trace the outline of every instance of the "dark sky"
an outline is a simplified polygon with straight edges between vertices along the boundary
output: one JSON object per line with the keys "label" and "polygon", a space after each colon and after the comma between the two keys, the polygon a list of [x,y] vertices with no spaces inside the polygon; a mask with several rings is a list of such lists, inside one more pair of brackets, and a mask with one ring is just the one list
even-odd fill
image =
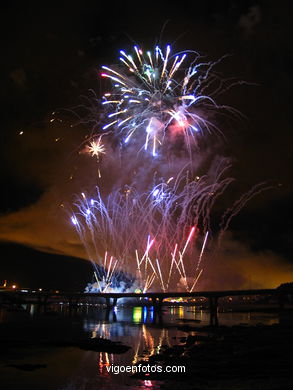
{"label": "dark sky", "polygon": [[[48,2],[17,2],[1,5],[1,43],[1,104],[2,108],[0,142],[1,161],[0,168],[1,179],[0,210],[3,216],[0,239],[13,242],[1,245],[1,266],[0,279],[16,279],[21,284],[34,284],[39,275],[39,262],[52,265],[61,276],[70,274],[73,288],[76,270],[91,274],[87,262],[75,260],[73,268],[65,257],[34,252],[18,245],[20,241],[7,233],[17,224],[17,217],[7,225],[5,216],[33,205],[57,183],[56,176],[65,176],[75,169],[77,147],[90,129],[70,126],[71,120],[65,109],[80,104],[80,95],[87,95],[90,88],[99,96],[101,88],[98,73],[100,65],[115,63],[119,49],[129,49],[136,42],[152,48],[158,41],[163,45],[171,42],[177,50],[194,49],[214,59],[226,54],[232,55],[220,64],[221,73],[246,82],[229,92],[222,100],[243,113],[243,120],[230,123],[227,128],[226,152],[234,157],[234,176],[240,179],[240,188],[246,188],[261,181],[271,181],[277,188],[258,196],[239,216],[231,228],[235,239],[245,242],[254,253],[265,251],[272,252],[290,262],[292,251],[292,96],[293,85],[292,16],[292,1],[206,1],[191,1],[173,5],[158,1],[155,6],[131,1],[118,5],[108,4],[108,10],[98,1],[61,2],[55,6]],[[50,122],[52,112],[58,112],[63,121]],[[53,280],[49,271],[47,281]],[[41,244],[38,249],[47,250]],[[31,247],[39,247],[32,242]]]}

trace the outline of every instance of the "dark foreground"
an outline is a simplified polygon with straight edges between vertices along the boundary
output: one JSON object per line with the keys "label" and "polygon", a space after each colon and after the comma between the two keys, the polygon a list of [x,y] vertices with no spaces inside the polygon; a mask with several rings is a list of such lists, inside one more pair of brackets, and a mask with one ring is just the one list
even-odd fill
{"label": "dark foreground", "polygon": [[[152,308],[143,307],[117,307],[116,315],[113,310],[108,317],[107,312],[102,306],[83,306],[73,311],[66,307],[59,306],[43,311],[28,305],[24,311],[0,310],[0,371],[2,388],[40,390],[119,390],[173,389],[224,390],[276,390],[293,388],[292,371],[293,311],[284,311],[280,317],[278,312],[262,312],[239,313],[233,312],[219,313],[219,327],[209,327],[209,313],[194,307],[165,307],[161,314],[162,321],[157,321]],[[121,366],[138,364],[168,366],[185,366],[185,373],[177,373],[141,375],[128,373],[115,375],[106,371],[109,364]]]}
{"label": "dark foreground", "polygon": [[[268,390],[293,389],[293,381],[292,359],[293,351],[293,330],[292,313],[287,313],[287,317],[283,323],[267,326],[260,324],[255,326],[237,325],[231,327],[225,326],[214,327],[180,326],[179,329],[187,333],[187,337],[180,339],[182,343],[166,349],[161,353],[150,357],[146,364],[169,365],[185,365],[187,372],[180,374],[151,374],[146,378],[151,379],[163,380],[165,389],[196,389],[200,390],[211,389],[240,390],[257,389]],[[140,377],[136,373],[134,377]]]}

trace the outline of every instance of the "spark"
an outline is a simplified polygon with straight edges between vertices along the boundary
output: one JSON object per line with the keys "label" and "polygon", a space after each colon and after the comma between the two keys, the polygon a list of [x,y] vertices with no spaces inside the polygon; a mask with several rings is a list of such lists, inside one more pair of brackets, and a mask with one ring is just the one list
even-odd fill
{"label": "spark", "polygon": [[[102,196],[98,187],[95,196],[87,197],[83,192],[80,199],[75,203],[74,210],[71,220],[92,262],[103,291],[119,286],[125,275],[132,275],[128,284],[143,291],[176,289],[179,284],[183,290],[189,291],[193,290],[204,267],[204,255],[208,239],[211,233],[209,229],[213,206],[216,200],[234,179],[223,176],[228,167],[223,163],[211,183],[211,176],[201,176],[200,180],[189,180],[188,172],[184,174],[180,173],[168,183],[161,183],[154,186],[145,192],[140,192],[133,186],[122,187]],[[239,212],[241,205],[248,201],[245,196],[240,202],[235,202],[235,208],[228,208],[229,216]],[[202,245],[199,249],[196,241],[191,245],[196,233],[198,241],[202,241]],[[198,259],[196,266],[196,275],[194,275],[194,259]],[[221,229],[216,236],[221,237]],[[209,196],[211,192],[215,193],[213,197]],[[228,225],[224,224],[225,230]]]}
{"label": "spark", "polygon": [[99,139],[91,141],[89,145],[87,146],[87,150],[89,154],[94,157],[95,155],[98,159],[103,153],[104,155],[106,152],[105,146],[102,143],[101,138],[99,138]]}
{"label": "spark", "polygon": [[[206,250],[207,244],[215,250],[231,220],[254,195],[267,188],[262,182],[241,197],[219,217],[218,207],[215,218],[213,212],[217,200],[234,180],[226,174],[231,166],[228,159],[218,158],[205,174],[198,175],[202,160],[199,153],[196,162],[194,157],[199,148],[199,137],[220,132],[213,120],[219,108],[231,109],[227,107],[219,107],[215,99],[224,84],[212,70],[218,61],[203,62],[199,54],[191,50],[173,54],[169,44],[165,48],[155,47],[154,51],[145,51],[135,45],[133,55],[121,49],[118,66],[103,66],[101,75],[112,87],[101,98],[102,114],[95,124],[98,129],[93,140],[87,147],[87,153],[98,158],[107,152],[101,138],[106,136],[113,154],[112,162],[118,161],[121,168],[121,182],[131,184],[119,186],[116,182],[108,194],[107,189],[96,187],[96,193],[87,197],[83,191],[72,207],[70,218],[92,264],[99,291],[156,291],[178,290],[193,291],[212,252]],[[144,172],[143,181],[137,171]],[[119,158],[117,152],[115,145],[119,145]],[[149,172],[154,175],[149,182]],[[136,171],[133,177],[127,173]],[[211,226],[216,228],[212,236]],[[101,180],[101,172],[99,168],[98,176]],[[176,148],[178,139],[180,148]]]}
{"label": "spark", "polygon": [[79,224],[78,223],[78,221],[76,217],[72,216],[71,219],[72,223],[75,225]]}
{"label": "spark", "polygon": [[[112,93],[104,94],[103,106],[110,106],[115,109],[108,114],[108,118],[117,117],[116,121],[104,124],[103,130],[110,128],[124,139],[124,143],[128,143],[131,137],[137,142],[144,146],[144,151],[150,151],[153,156],[157,156],[164,142],[172,142],[173,136],[179,132],[184,137],[187,149],[191,153],[191,146],[196,144],[195,136],[219,130],[208,118],[210,112],[219,108],[213,97],[218,87],[214,86],[214,92],[212,86],[216,79],[211,76],[211,70],[216,63],[199,61],[200,57],[198,53],[189,51],[171,55],[172,50],[169,44],[164,50],[157,46],[154,53],[146,50],[146,56],[138,46],[134,46],[134,57],[121,49],[120,54],[121,66],[115,68],[107,66],[102,66],[103,72],[101,76],[110,80],[113,87]],[[183,69],[182,62],[186,63]],[[111,100],[106,99],[111,95]],[[189,58],[189,64],[185,61]],[[210,95],[206,94],[209,89]]]}
{"label": "spark", "polygon": [[200,254],[198,262],[197,269],[198,269],[201,262],[204,251],[208,237],[209,233],[208,230],[205,235],[204,240]]}
{"label": "spark", "polygon": [[193,226],[186,241],[186,243],[182,252],[182,256],[183,256],[191,239],[195,231],[195,226]]}

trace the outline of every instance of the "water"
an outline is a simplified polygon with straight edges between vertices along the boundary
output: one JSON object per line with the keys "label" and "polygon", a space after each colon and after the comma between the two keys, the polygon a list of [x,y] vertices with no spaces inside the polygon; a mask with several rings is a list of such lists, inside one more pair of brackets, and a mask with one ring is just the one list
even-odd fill
{"label": "water", "polygon": [[[134,307],[120,307],[109,313],[103,308],[98,306],[84,306],[75,311],[70,311],[68,307],[59,305],[55,307],[48,313],[38,311],[35,305],[23,305],[23,311],[11,312],[0,309],[0,337],[3,344],[1,358],[1,384],[6,388],[14,389],[71,390],[114,389],[127,389],[132,390],[159,389],[161,382],[132,379],[128,373],[116,375],[108,372],[106,367],[111,364],[120,365],[131,365],[140,360],[146,359],[153,354],[159,353],[161,349],[176,344],[180,344],[180,339],[187,334],[177,329],[178,325],[203,326],[209,324],[209,313],[192,307],[164,307],[161,318],[156,317],[152,308]],[[122,342],[132,348],[124,354],[110,354],[103,352],[84,351],[74,347],[63,347],[45,346],[44,342],[55,340],[69,340],[78,337],[85,337],[89,338],[100,337]],[[219,313],[219,322],[224,325],[245,324],[251,325],[261,323],[268,325],[279,322],[276,313]],[[10,366],[19,364],[43,364],[47,366],[31,371],[26,371]]]}

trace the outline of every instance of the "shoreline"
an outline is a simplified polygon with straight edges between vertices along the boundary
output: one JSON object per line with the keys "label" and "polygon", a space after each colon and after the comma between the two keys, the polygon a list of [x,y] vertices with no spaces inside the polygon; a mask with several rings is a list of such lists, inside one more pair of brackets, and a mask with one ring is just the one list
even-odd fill
{"label": "shoreline", "polygon": [[[173,347],[164,349],[162,353],[152,356],[148,359],[147,364],[156,365],[185,365],[187,371],[182,374],[151,374],[147,376],[134,374],[133,378],[164,381],[162,388],[170,390],[177,389],[179,385],[181,389],[216,390],[248,390],[255,389],[268,390],[293,389],[293,380],[291,364],[292,359],[293,335],[292,329],[293,319],[293,312],[289,313],[290,320],[281,324],[267,325],[260,324],[254,325],[235,325],[229,326],[219,325],[218,327],[189,325],[178,326],[178,329],[186,333],[185,341],[182,337],[181,342]],[[139,362],[145,364],[147,362]]]}

